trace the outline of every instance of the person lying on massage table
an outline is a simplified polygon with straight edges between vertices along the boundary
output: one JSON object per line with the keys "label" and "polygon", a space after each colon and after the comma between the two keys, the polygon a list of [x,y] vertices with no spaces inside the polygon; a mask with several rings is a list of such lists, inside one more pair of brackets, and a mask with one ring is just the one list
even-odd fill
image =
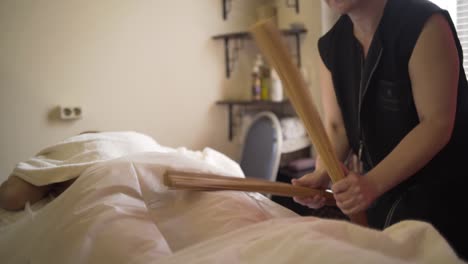
{"label": "person lying on massage table", "polygon": [[0,207],[4,209],[14,211],[23,209],[28,201],[30,205],[44,198],[46,195],[51,194],[55,197],[59,195],[68,188],[85,169],[97,163],[135,153],[140,152],[160,150],[161,146],[152,138],[144,134],[132,131],[99,132],[97,131],[86,131],[43,149],[30,159],[24,162],[20,162],[16,165],[8,179],[0,185]]}

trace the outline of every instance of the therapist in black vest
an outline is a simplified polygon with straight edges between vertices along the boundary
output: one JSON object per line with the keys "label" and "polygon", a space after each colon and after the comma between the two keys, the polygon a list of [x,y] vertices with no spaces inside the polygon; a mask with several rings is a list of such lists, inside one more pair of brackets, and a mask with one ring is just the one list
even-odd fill
{"label": "therapist in black vest", "polygon": [[[399,221],[412,219],[429,222],[444,236],[462,258],[468,258],[468,218],[462,215],[467,213],[468,198],[463,193],[468,192],[466,164],[468,160],[468,85],[463,66],[463,51],[449,13],[427,0],[326,0],[327,4],[342,15],[330,31],[320,38],[318,47],[321,58],[321,83],[324,111],[324,125],[338,158],[344,162],[351,152],[356,154],[362,163],[362,170],[349,172],[344,180],[331,185],[338,207],[347,215],[366,211],[370,228],[383,229]],[[330,180],[318,157],[315,172],[293,181],[293,184],[319,188],[330,187]],[[303,198],[294,197],[296,202],[312,208],[321,208],[325,198],[318,196]]]}

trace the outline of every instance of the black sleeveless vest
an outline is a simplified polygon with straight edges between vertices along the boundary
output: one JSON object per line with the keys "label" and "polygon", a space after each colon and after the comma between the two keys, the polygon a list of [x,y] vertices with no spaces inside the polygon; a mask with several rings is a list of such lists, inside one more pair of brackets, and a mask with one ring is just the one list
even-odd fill
{"label": "black sleeveless vest", "polygon": [[362,158],[365,169],[369,170],[389,154],[405,135],[417,125],[419,121],[412,94],[412,89],[408,69],[408,64],[413,50],[424,25],[433,14],[440,13],[446,17],[452,28],[460,59],[460,70],[455,127],[450,142],[420,171],[395,189],[403,189],[417,182],[434,181],[449,182],[455,185],[455,180],[459,182],[467,180],[461,175],[454,172],[462,163],[468,161],[468,155],[462,153],[468,151],[468,86],[463,66],[463,52],[452,21],[448,13],[427,0],[388,0],[381,20],[373,39],[366,59],[364,60],[358,43],[353,34],[353,25],[348,15],[343,15],[329,32],[319,39],[318,46],[320,55],[324,63],[331,73],[335,91],[344,121],[349,143],[355,154],[362,148]]}

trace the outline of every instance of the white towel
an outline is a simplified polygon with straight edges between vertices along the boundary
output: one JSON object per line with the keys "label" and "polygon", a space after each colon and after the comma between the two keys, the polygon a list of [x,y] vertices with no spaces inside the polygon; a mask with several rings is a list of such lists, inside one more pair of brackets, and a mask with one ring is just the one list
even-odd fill
{"label": "white towel", "polygon": [[56,144],[50,146],[42,150],[33,157],[26,161],[18,163],[14,169],[13,174],[34,185],[39,186],[66,181],[77,177],[87,168],[99,162],[105,161],[138,152],[157,151],[164,151],[165,147],[160,146],[154,139],[147,135],[132,131],[115,131],[111,132],[88,133],[70,137]]}
{"label": "white towel", "polygon": [[285,117],[280,120],[281,128],[282,128],[283,138],[285,140],[298,138],[306,136],[306,130],[302,122],[299,118],[295,117]]}

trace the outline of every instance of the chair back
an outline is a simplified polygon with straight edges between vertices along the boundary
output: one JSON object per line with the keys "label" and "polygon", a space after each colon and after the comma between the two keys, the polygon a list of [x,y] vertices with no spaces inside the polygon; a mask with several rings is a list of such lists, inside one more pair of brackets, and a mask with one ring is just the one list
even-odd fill
{"label": "chair back", "polygon": [[265,179],[272,181],[276,181],[281,154],[282,142],[282,134],[280,122],[275,114],[271,112],[265,111],[257,114],[253,117],[252,121],[246,130],[245,136],[242,149],[240,165],[246,177]]}

